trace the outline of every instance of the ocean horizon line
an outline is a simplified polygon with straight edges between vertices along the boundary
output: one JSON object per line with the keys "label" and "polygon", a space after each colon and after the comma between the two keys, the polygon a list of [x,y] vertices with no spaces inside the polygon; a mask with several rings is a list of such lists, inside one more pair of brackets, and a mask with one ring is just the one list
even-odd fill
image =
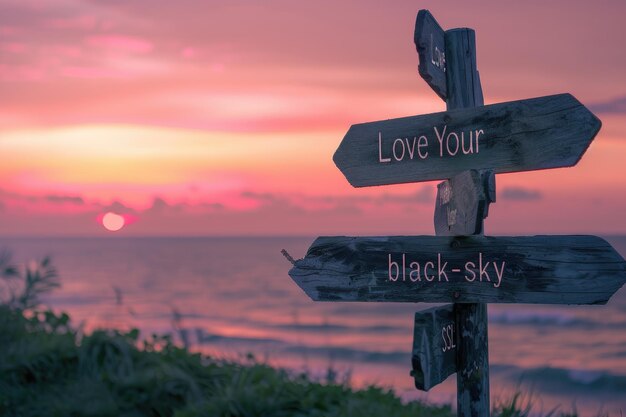
{"label": "ocean horizon line", "polygon": [[[361,233],[357,234],[329,233],[321,233],[313,235],[299,234],[237,234],[229,235],[219,234],[213,235],[209,234],[203,235],[171,235],[167,234],[151,235],[94,235],[96,234],[82,235],[45,234],[39,235],[0,235],[0,240],[17,239],[101,239],[105,240],[142,239],[298,239],[309,238],[314,239],[320,236],[360,236],[364,237],[371,236],[435,236],[434,231],[432,234],[428,233]],[[508,233],[486,234],[485,236],[492,237],[515,236],[543,236],[550,235],[554,236],[577,235],[593,235],[605,238],[621,238],[626,237],[626,231],[619,233],[585,233],[581,232],[555,233]]]}

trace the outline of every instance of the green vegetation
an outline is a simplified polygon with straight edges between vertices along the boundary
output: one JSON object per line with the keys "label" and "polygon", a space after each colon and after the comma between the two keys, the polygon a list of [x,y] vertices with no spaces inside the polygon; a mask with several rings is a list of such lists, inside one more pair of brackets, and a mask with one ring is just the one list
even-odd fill
{"label": "green vegetation", "polygon": [[139,332],[100,331],[81,337],[71,328],[67,314],[56,315],[49,311],[25,314],[21,311],[2,306],[0,310],[0,415],[7,416],[275,416],[451,416],[450,407],[430,407],[418,402],[403,404],[392,392],[373,387],[357,391],[343,385],[325,385],[312,381],[305,375],[293,375],[250,360],[243,364],[211,359],[175,346],[169,337],[154,336],[146,341],[138,342]]}
{"label": "green vegetation", "polygon": [[[138,329],[125,333],[113,330],[100,330],[86,336],[72,328],[68,315],[36,310],[39,295],[57,286],[56,274],[49,261],[45,260],[21,271],[11,263],[8,255],[0,256],[0,277],[11,282],[10,290],[6,290],[0,306],[0,416],[173,416],[184,417],[207,416],[321,416],[421,416],[446,417],[454,415],[449,406],[433,406],[418,402],[403,403],[392,391],[373,386],[357,391],[344,384],[320,383],[303,374],[295,374],[259,363],[251,357],[240,363],[203,356],[174,345],[170,337],[154,335],[146,340],[140,340]],[[516,396],[513,400],[497,406],[493,414],[505,417],[527,417],[531,408]]]}
{"label": "green vegetation", "polygon": [[22,269],[13,263],[11,255],[9,251],[3,250],[0,254],[0,302],[10,308],[23,310],[36,307],[40,302],[39,296],[43,294],[47,293],[60,286],[56,269],[52,266],[49,256],[38,262],[32,262],[26,265]]}

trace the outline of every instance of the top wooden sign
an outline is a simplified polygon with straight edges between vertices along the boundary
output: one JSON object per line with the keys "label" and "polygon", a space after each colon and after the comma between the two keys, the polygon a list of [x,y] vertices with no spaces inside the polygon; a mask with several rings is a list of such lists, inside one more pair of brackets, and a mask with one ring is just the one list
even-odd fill
{"label": "top wooden sign", "polygon": [[426,10],[420,10],[418,13],[415,27],[414,40],[419,57],[418,71],[421,76],[442,99],[446,101],[447,95],[446,68],[445,41],[445,32],[437,22],[430,12]]}
{"label": "top wooden sign", "polygon": [[357,187],[447,179],[463,171],[471,169],[492,169],[496,173],[525,171],[572,166],[577,163],[601,127],[599,119],[570,94],[555,95],[437,113],[353,125],[346,134],[333,157],[334,162],[353,186]]}

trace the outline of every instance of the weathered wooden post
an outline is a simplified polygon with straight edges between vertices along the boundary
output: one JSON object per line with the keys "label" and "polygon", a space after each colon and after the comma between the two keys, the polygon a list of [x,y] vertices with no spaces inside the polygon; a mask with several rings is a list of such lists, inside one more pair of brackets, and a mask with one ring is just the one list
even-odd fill
{"label": "weathered wooden post", "polygon": [[415,313],[412,372],[417,389],[428,390],[457,372],[457,410],[460,417],[481,417],[490,415],[487,303],[604,304],[626,281],[626,261],[603,239],[593,236],[548,236],[488,237],[483,235],[483,219],[487,216],[490,203],[495,202],[495,173],[513,172],[571,166],[578,162],[600,128],[601,122],[569,93],[484,106],[480,80],[476,66],[475,33],[470,28],[444,31],[428,11],[422,9],[417,16],[414,40],[419,56],[419,74],[447,104],[446,112],[352,125],[332,158],[351,185],[358,187],[435,180],[446,180],[439,184],[434,217],[436,236],[350,237],[318,237],[301,260],[287,259],[294,265],[288,274],[314,301],[419,302],[454,303]]}
{"label": "weathered wooden post", "polygon": [[[457,416],[462,417],[487,417],[490,413],[489,388],[488,329],[487,305],[483,303],[458,304],[454,304],[457,344]],[[471,29],[464,28],[445,31],[446,76],[447,88],[446,104],[448,110],[483,106],[483,96],[476,63],[475,32]],[[476,222],[481,226],[469,231],[460,231],[462,235],[482,233],[483,213],[475,213]],[[453,195],[465,192],[463,183],[458,183],[457,188],[453,187],[448,191]],[[470,212],[472,207],[457,207],[457,212]],[[470,188],[470,193],[475,190]]]}

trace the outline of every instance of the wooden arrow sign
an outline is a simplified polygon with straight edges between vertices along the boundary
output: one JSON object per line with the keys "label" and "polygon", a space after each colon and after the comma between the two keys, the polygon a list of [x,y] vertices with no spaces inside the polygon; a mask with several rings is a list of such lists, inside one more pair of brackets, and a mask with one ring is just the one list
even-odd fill
{"label": "wooden arrow sign", "polygon": [[436,307],[415,313],[414,335],[412,355],[412,368],[411,375],[415,378],[415,388],[426,391],[440,383],[457,371],[456,362],[456,331],[454,305],[449,304],[441,307]]}
{"label": "wooden arrow sign", "polygon": [[414,36],[414,40],[419,58],[418,70],[420,75],[444,101],[447,96],[446,79],[445,36],[445,32],[428,10],[420,10],[417,15]]}
{"label": "wooden arrow sign", "polygon": [[626,281],[626,261],[604,240],[596,236],[470,237],[397,236],[393,237],[319,237],[310,247],[305,258],[297,261],[288,274],[314,301],[443,302],[472,303],[604,304]]}
{"label": "wooden arrow sign", "polygon": [[569,93],[537,98],[410,117],[353,125],[346,134],[333,157],[335,163],[352,185],[356,187],[447,179],[463,171],[471,169],[493,169],[495,173],[523,171],[572,166],[577,163],[599,130],[602,122]]}

